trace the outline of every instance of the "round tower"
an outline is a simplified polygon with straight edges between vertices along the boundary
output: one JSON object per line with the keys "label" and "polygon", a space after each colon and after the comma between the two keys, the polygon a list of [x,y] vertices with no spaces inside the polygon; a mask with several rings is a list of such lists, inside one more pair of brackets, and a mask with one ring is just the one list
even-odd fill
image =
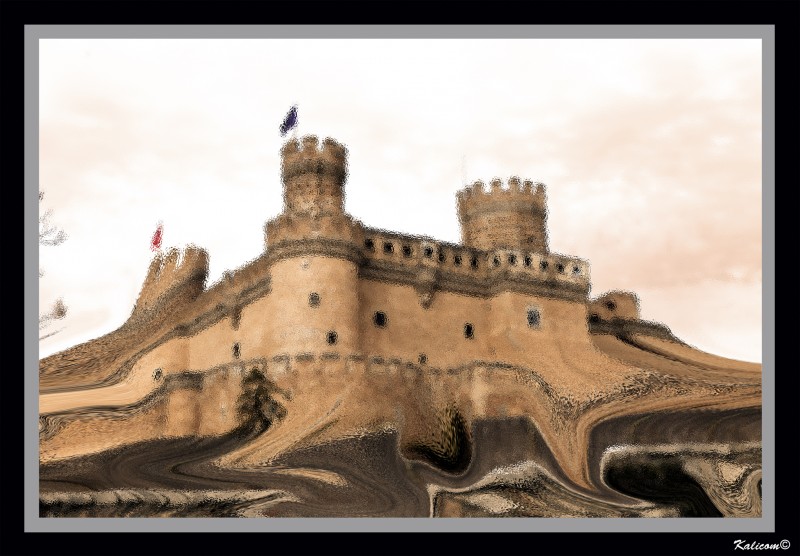
{"label": "round tower", "polygon": [[344,212],[344,184],[347,176],[345,147],[330,138],[320,142],[316,136],[307,136],[298,141],[290,140],[281,149],[284,212],[266,224],[267,251],[270,260],[272,310],[277,317],[266,322],[273,353],[290,355],[334,353],[344,356],[360,352],[358,271],[364,238],[362,225]]}
{"label": "round tower", "polygon": [[341,214],[344,207],[344,184],[347,175],[346,164],[346,148],[332,139],[325,139],[320,146],[317,136],[304,136],[299,144],[295,139],[288,142],[282,147],[282,166],[281,173],[284,190],[284,213],[294,215]]}
{"label": "round tower", "polygon": [[503,249],[522,249],[544,253],[548,252],[546,220],[546,196],[544,184],[537,183],[527,180],[520,184],[519,178],[513,177],[508,180],[508,188],[503,188],[500,179],[492,179],[489,192],[485,191],[483,182],[479,181],[457,193],[458,215],[461,227],[462,244],[484,250]]}

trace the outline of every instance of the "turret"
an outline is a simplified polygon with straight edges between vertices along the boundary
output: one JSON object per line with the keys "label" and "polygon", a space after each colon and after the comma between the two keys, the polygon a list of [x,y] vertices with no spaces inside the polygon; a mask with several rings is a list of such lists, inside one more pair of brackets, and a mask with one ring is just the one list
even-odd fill
{"label": "turret", "polygon": [[267,319],[265,334],[274,336],[273,353],[296,354],[323,353],[350,354],[360,352],[359,274],[358,270],[364,238],[362,226],[344,212],[344,184],[347,176],[346,149],[333,139],[326,139],[320,144],[316,136],[305,136],[298,142],[292,139],[281,148],[284,212],[266,223],[266,241],[271,280],[274,318]]}
{"label": "turret", "polygon": [[304,136],[299,143],[295,140],[291,140],[284,145],[281,151],[282,159],[282,178],[284,189],[284,215],[321,215],[342,213],[344,206],[344,185],[347,175],[345,147],[331,139],[325,139],[320,146],[317,136]]}
{"label": "turret", "polygon": [[164,299],[177,293],[181,293],[180,302],[188,302],[194,299],[203,291],[208,272],[208,253],[204,250],[194,246],[188,246],[182,253],[182,259],[179,264],[181,252],[176,249],[170,249],[166,254],[158,253],[151,262],[144,282],[133,312],[137,315],[156,306],[160,299]]}
{"label": "turret", "polygon": [[492,179],[489,192],[485,191],[483,182],[479,181],[457,193],[458,213],[462,235],[462,244],[484,250],[503,249],[522,249],[544,253],[549,251],[547,238],[546,219],[546,196],[544,184],[537,183],[527,180],[521,184],[519,178],[513,177],[508,180],[508,187],[504,188],[500,179]]}

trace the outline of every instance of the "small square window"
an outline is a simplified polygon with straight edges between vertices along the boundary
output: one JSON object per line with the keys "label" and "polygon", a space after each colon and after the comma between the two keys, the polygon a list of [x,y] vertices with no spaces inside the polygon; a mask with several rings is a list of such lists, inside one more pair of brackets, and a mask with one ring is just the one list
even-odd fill
{"label": "small square window", "polygon": [[387,323],[387,318],[384,312],[379,311],[374,314],[373,320],[375,325],[381,328],[385,327]]}
{"label": "small square window", "polygon": [[493,259],[493,265],[494,267],[498,267],[500,264],[500,258],[495,256]]}
{"label": "small square window", "polygon": [[383,249],[384,253],[389,254],[393,253],[394,252],[394,248],[392,243],[386,242],[383,245]]}
{"label": "small square window", "polygon": [[426,354],[422,353],[418,355],[418,361],[420,365],[425,365],[427,362],[427,358]]}
{"label": "small square window", "polygon": [[527,322],[529,327],[534,328],[539,328],[541,322],[540,313],[538,309],[528,309],[527,314]]}
{"label": "small square window", "polygon": [[431,258],[433,253],[433,249],[430,247],[425,247],[424,250],[424,256],[427,258]]}
{"label": "small square window", "polygon": [[530,267],[532,263],[532,260],[530,256],[525,256],[524,259],[524,266],[526,267]]}
{"label": "small square window", "polygon": [[329,331],[327,334],[326,340],[329,345],[335,345],[338,339],[337,333],[334,331]]}
{"label": "small square window", "polygon": [[548,269],[549,263],[546,261],[542,261],[541,260],[540,265],[541,270],[546,270]]}
{"label": "small square window", "polygon": [[572,271],[573,274],[576,275],[580,274],[580,268],[577,266],[573,266]]}
{"label": "small square window", "polygon": [[320,303],[320,297],[318,293],[314,292],[312,292],[309,296],[309,305],[312,307],[319,307]]}
{"label": "small square window", "polygon": [[508,257],[508,263],[512,265],[516,265],[516,255],[512,254],[511,253]]}
{"label": "small square window", "polygon": [[232,352],[235,359],[239,359],[240,355],[240,344],[238,343],[234,343],[236,344],[233,344]]}
{"label": "small square window", "polygon": [[446,257],[444,251],[440,250],[439,249],[438,256],[438,261],[441,263],[445,262]]}
{"label": "small square window", "polygon": [[478,267],[478,258],[474,256],[471,259],[471,268],[473,269],[477,269]]}
{"label": "small square window", "polygon": [[461,266],[462,262],[462,257],[459,255],[455,255],[453,261],[455,266]]}
{"label": "small square window", "polygon": [[464,326],[464,334],[465,338],[469,339],[473,339],[474,337],[474,328],[472,324],[467,322]]}
{"label": "small square window", "polygon": [[402,248],[403,255],[406,257],[410,257],[412,254],[412,250],[410,246],[408,245],[403,245]]}
{"label": "small square window", "polygon": [[560,263],[559,262],[556,266],[556,268],[559,273],[563,273],[564,271],[564,265]]}
{"label": "small square window", "polygon": [[364,243],[366,249],[371,250],[369,251],[374,251],[374,241],[371,239],[366,239]]}

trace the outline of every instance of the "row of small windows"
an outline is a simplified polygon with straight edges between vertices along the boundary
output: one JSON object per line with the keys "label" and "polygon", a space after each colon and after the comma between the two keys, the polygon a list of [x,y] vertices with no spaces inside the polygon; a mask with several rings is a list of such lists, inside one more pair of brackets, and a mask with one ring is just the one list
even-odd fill
{"label": "row of small windows", "polygon": [[[390,242],[383,242],[383,253],[390,254],[394,253],[394,245]],[[412,248],[408,245],[402,245],[402,252],[405,257],[412,257]],[[432,258],[434,250],[431,246],[427,246],[423,248],[423,253],[426,258]],[[375,245],[374,240],[370,239],[365,239],[365,246],[369,251],[374,251]],[[507,260],[510,265],[517,265],[517,256],[514,254],[509,254]],[[446,258],[444,251],[438,249],[437,260],[441,263],[445,262]],[[463,261],[461,255],[454,255],[453,262],[455,266],[461,266]],[[470,266],[474,269],[478,268],[478,257],[472,256],[470,260]],[[524,256],[523,263],[525,267],[532,267],[532,258],[529,256]],[[555,267],[559,273],[564,273],[566,269],[562,263],[557,263]],[[500,256],[495,256],[492,262],[494,267],[500,266],[501,260]],[[541,261],[540,266],[541,270],[547,270],[549,266],[548,261]],[[574,265],[571,270],[574,275],[580,274],[580,266]]]}
{"label": "row of small windows", "polygon": [[[527,312],[527,322],[529,327],[537,329],[540,325],[540,314],[538,309],[529,309]],[[382,310],[374,313],[373,320],[374,324],[380,328],[385,328],[388,322],[386,314]],[[463,330],[465,339],[474,339],[475,335],[475,326],[471,323],[465,323]],[[326,335],[326,342],[330,345],[335,345],[338,340],[338,334],[334,331],[329,331]],[[234,359],[239,359],[241,355],[240,343],[234,343],[232,347],[232,354]],[[420,354],[419,359],[420,364],[424,364],[427,360],[426,354]],[[157,381],[161,375],[159,371],[158,376],[153,376]]]}
{"label": "row of small windows", "polygon": [[[413,251],[410,245],[404,244],[401,249],[403,256],[408,258],[412,256]],[[383,242],[383,253],[390,254],[394,253],[394,245],[390,242]],[[423,248],[423,255],[427,258],[433,258],[434,248],[427,246]],[[365,239],[365,246],[369,251],[374,251],[375,247],[375,242],[371,239]],[[445,262],[446,258],[444,251],[439,250],[437,254],[437,260],[440,262]],[[453,261],[456,266],[461,266],[463,260],[461,255],[455,255]],[[473,256],[470,262],[473,268],[478,268],[478,258]]]}
{"label": "row of small windows", "polygon": [[[527,318],[528,326],[532,328],[538,328],[540,325],[540,314],[538,309],[529,309],[527,312]],[[373,320],[376,326],[384,328],[388,321],[384,312],[379,311],[374,314]],[[471,323],[465,323],[463,329],[465,339],[474,339],[475,335],[475,326]],[[326,342],[330,345],[335,345],[338,340],[338,334],[334,331],[328,331],[326,335]],[[233,344],[232,349],[232,354],[234,359],[239,359],[241,355],[241,350],[239,342]],[[419,355],[418,360],[420,364],[426,364],[427,360],[427,355],[423,353]],[[154,375],[154,380],[159,380],[162,375],[161,369],[157,369]]]}
{"label": "row of small windows", "polygon": [[[529,327],[536,328],[540,327],[540,314],[538,309],[529,309],[527,312],[527,322]],[[380,328],[385,328],[388,323],[387,315],[381,311],[376,311],[373,316],[373,323]],[[320,304],[320,297],[318,293],[312,292],[309,296],[309,306],[317,308]],[[469,338],[473,337],[473,326],[469,324],[465,326],[465,337]],[[327,343],[333,344],[336,342],[335,333],[332,333],[334,340]]]}

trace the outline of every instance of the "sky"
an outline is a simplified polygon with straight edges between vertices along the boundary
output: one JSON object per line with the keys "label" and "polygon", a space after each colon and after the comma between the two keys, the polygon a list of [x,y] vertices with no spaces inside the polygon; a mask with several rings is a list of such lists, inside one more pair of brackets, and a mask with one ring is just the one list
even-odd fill
{"label": "sky", "polygon": [[69,235],[63,245],[39,247],[39,298],[43,310],[61,296],[69,314],[41,333],[57,332],[40,342],[40,358],[115,330],[129,317],[153,254],[149,244],[159,220],[164,222],[163,248],[197,245],[210,253],[209,285],[264,252],[264,223],[282,211],[279,126],[291,106],[298,105],[298,134],[334,138],[349,148],[345,210],[367,226],[460,242],[454,194],[468,182],[515,176],[547,184],[550,250],[590,261],[593,298],[613,289],[633,291],[639,295],[643,319],[664,323],[683,341],[714,354],[754,362],[762,361],[761,40],[746,39],[42,39],[39,47],[39,182],[44,195],[39,212],[52,208],[51,221]]}

